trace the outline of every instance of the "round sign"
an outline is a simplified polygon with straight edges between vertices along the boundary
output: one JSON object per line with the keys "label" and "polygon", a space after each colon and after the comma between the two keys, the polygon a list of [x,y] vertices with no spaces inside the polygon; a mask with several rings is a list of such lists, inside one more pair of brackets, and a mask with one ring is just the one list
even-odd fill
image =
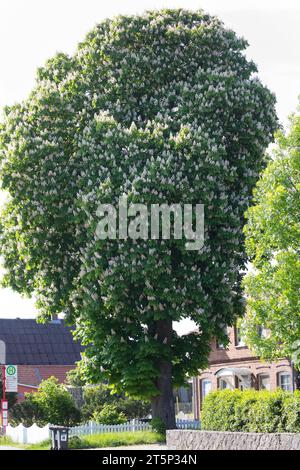
{"label": "round sign", "polygon": [[12,365],[8,365],[10,366],[7,366],[6,371],[8,375],[15,375],[16,373],[16,367]]}

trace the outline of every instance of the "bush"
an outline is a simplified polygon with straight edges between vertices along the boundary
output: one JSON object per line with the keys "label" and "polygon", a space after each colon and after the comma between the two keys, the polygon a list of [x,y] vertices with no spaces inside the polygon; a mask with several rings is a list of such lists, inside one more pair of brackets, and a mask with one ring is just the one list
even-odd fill
{"label": "bush", "polygon": [[59,384],[55,377],[50,377],[49,379],[42,381],[38,389],[38,392],[25,394],[25,401],[14,406],[10,413],[10,419],[13,425],[17,425],[20,423],[30,426],[34,423],[43,426],[49,423],[57,425],[71,426],[79,423],[81,419],[81,413],[75,405],[74,400],[62,384]]}
{"label": "bush", "polygon": [[300,432],[300,393],[296,392],[293,394],[279,389],[274,392],[249,390],[244,391],[236,390],[228,390],[213,392],[207,395],[203,404],[201,424],[203,430],[227,431],[264,432],[268,433],[277,432]]}
{"label": "bush", "polygon": [[249,418],[249,431],[252,432],[285,432],[285,417],[283,411],[283,403],[290,397],[289,393],[279,390],[275,392],[262,391],[257,394],[257,400],[253,402],[248,414]]}
{"label": "bush", "polygon": [[161,418],[157,417],[158,418],[153,418],[151,421],[151,425],[152,429],[158,433],[158,434],[165,435],[166,433],[166,426],[164,422],[163,422]]}
{"label": "bush", "polygon": [[151,406],[150,402],[146,402],[146,401],[129,398],[124,398],[116,401],[115,400],[115,404],[119,412],[123,412],[127,419],[128,420],[136,418],[144,418],[151,413]]}
{"label": "bush", "polygon": [[47,423],[44,411],[38,402],[34,398],[34,393],[27,393],[24,401],[13,406],[9,413],[9,420],[11,425],[16,426],[21,423],[25,426],[28,427],[32,426],[35,422],[39,426],[43,427]]}
{"label": "bush", "polygon": [[128,420],[123,412],[119,412],[117,408],[114,404],[108,404],[103,407],[101,411],[95,411],[92,417],[94,421],[98,423],[110,425],[113,424],[122,424],[126,422]]}
{"label": "bush", "polygon": [[88,421],[92,419],[94,414],[100,412],[105,405],[110,404],[120,397],[112,394],[111,395],[111,390],[107,384],[96,385],[98,386],[86,387],[84,389],[84,404],[82,408],[82,412],[83,420]]}
{"label": "bush", "polygon": [[82,410],[83,421],[88,421],[94,419],[94,414],[98,415],[102,411],[103,407],[109,404],[113,404],[119,413],[123,413],[127,420],[135,418],[141,418],[147,416],[151,410],[151,406],[149,402],[135,399],[116,394],[112,394],[109,385],[105,384],[84,388],[84,403]]}
{"label": "bush", "polygon": [[283,402],[283,414],[285,422],[285,428],[287,432],[300,432],[300,391],[296,390],[294,394],[290,394]]}

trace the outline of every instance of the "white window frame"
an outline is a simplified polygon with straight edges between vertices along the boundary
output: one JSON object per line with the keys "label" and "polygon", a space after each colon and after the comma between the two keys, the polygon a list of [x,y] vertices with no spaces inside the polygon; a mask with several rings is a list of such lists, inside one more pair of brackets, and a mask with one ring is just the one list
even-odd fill
{"label": "white window frame", "polygon": [[[218,378],[218,389],[221,390],[229,389],[230,390],[234,390],[235,388],[235,376],[223,376]],[[226,384],[226,387],[221,387],[221,384],[222,382]]]}
{"label": "white window frame", "polygon": [[[270,374],[266,373],[261,373],[259,374],[258,375],[258,389],[261,390],[270,390],[271,388],[270,378]],[[268,377],[269,381],[269,385],[268,388],[262,388],[262,377],[264,377],[264,378]]]}
{"label": "white window frame", "polygon": [[[211,379],[207,378],[201,380],[201,397],[202,403],[203,401],[207,395],[211,392],[212,388],[212,383]],[[210,384],[210,388],[209,392],[205,393],[204,392],[204,385],[205,383],[209,383]]]}
{"label": "white window frame", "polygon": [[[285,391],[291,391],[293,390],[292,377],[291,373],[287,371],[282,371],[278,373],[278,384],[280,388]],[[282,383],[282,377],[285,377],[283,376],[288,376],[289,378],[289,388],[284,387]]]}

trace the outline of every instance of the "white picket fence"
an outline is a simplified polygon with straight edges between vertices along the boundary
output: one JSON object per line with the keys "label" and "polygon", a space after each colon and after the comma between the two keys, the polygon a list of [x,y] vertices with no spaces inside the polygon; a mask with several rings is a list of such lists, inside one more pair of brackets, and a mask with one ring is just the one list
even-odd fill
{"label": "white picket fence", "polygon": [[[134,419],[123,424],[109,425],[98,424],[98,423],[92,421],[82,425],[69,428],[69,436],[80,435],[89,435],[101,433],[122,432],[127,432],[125,431],[133,432],[138,431],[151,430],[151,426],[149,423],[140,421],[136,419]],[[50,438],[49,424],[43,427],[40,427],[35,424],[28,428],[20,424],[15,427],[8,425],[6,429],[6,433],[14,442],[22,444],[34,444]],[[177,428],[184,429],[200,429],[200,422],[195,420],[188,420],[178,419],[176,422]]]}
{"label": "white picket fence", "polygon": [[[101,433],[122,432],[131,432],[148,430],[152,430],[150,423],[140,421],[136,419],[134,419],[123,424],[109,425],[99,424],[91,421],[83,425],[78,426],[70,428],[69,435],[88,435]],[[195,420],[189,420],[177,419],[176,424],[177,428],[182,429],[200,429],[200,422]]]}
{"label": "white picket fence", "polygon": [[182,429],[189,429],[200,430],[201,428],[201,422],[197,420],[193,420],[189,419],[188,420],[184,419],[178,419],[177,418],[176,423],[177,428]]}
{"label": "white picket fence", "polygon": [[73,427],[69,429],[69,436],[76,435],[88,435],[101,433],[122,432],[133,432],[138,431],[151,430],[151,427],[149,423],[139,421],[139,420],[134,419],[122,424],[110,425],[106,425],[97,423],[92,421],[87,423],[83,425]]}
{"label": "white picket fence", "polygon": [[35,424],[28,428],[22,425],[24,424],[20,424],[15,427],[8,425],[6,429],[6,435],[10,437],[14,442],[22,444],[33,444],[38,443],[49,438],[50,437],[49,424],[44,427],[40,427]]}

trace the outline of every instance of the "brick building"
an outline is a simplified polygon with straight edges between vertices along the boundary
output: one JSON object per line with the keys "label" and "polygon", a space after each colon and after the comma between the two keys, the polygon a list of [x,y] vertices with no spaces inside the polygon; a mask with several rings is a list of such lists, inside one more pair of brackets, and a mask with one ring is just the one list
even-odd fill
{"label": "brick building", "polygon": [[[238,388],[242,390],[249,388],[273,390],[280,387],[286,390],[295,390],[298,386],[297,375],[291,363],[288,359],[283,359],[277,362],[263,362],[250,351],[243,341],[238,328],[229,328],[227,333],[229,338],[229,345],[225,348],[214,339],[211,346],[211,352],[209,358],[209,368],[201,372],[199,376],[193,380],[194,398],[194,414],[196,419],[200,417],[203,399],[211,391],[222,389],[233,389]],[[261,335],[266,333],[262,330]]]}
{"label": "brick building", "polygon": [[18,396],[19,400],[24,399],[24,393],[36,391],[41,381],[54,375],[61,383],[65,381],[67,372],[75,367],[75,363],[81,359],[81,353],[83,348],[78,342],[74,341],[70,328],[65,325],[63,320],[54,320],[45,324],[39,324],[33,319],[0,319],[0,340],[4,350],[1,355],[5,358],[5,364],[13,364],[18,366]]}

